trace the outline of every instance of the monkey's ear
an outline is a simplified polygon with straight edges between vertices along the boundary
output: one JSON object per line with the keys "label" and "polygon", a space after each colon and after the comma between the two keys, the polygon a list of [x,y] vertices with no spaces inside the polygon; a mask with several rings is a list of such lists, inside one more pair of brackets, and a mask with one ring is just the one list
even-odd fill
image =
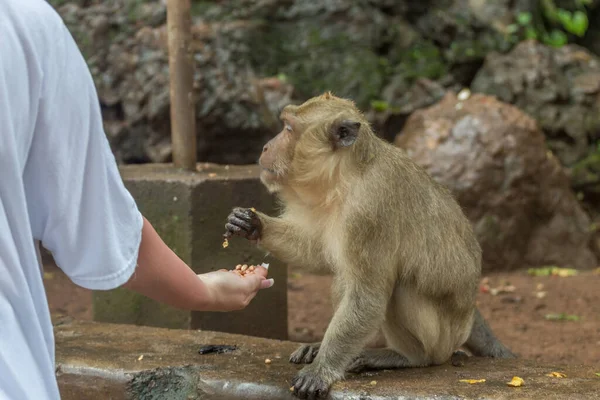
{"label": "monkey's ear", "polygon": [[331,132],[331,139],[333,143],[336,148],[342,147],[346,147],[352,145],[356,140],[358,136],[359,130],[361,126],[361,122],[350,120],[341,120],[333,124]]}

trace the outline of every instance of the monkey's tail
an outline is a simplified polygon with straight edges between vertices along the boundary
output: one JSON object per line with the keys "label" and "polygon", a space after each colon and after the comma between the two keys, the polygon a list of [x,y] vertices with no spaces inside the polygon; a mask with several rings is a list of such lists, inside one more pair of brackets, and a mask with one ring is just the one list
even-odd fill
{"label": "monkey's tail", "polygon": [[517,356],[507,347],[498,340],[485,320],[477,308],[475,309],[475,318],[470,336],[465,344],[465,346],[473,355],[483,357],[506,358],[516,358]]}

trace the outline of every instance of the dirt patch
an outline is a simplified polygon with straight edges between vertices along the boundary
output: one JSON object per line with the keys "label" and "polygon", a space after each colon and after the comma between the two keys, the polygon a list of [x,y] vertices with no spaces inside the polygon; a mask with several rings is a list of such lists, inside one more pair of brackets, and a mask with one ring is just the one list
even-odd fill
{"label": "dirt patch", "polygon": [[[556,362],[576,364],[597,365],[600,358],[600,275],[582,271],[578,276],[562,277],[531,277],[524,271],[488,275],[490,288],[513,285],[515,291],[502,294],[479,293],[478,300],[481,311],[501,340],[522,357],[544,362]],[[328,276],[305,274],[290,270],[288,282],[289,322],[290,340],[305,342],[317,341],[322,338],[332,314],[329,290],[332,279]],[[92,316],[91,303],[91,291],[77,287],[54,265],[48,263],[44,280],[52,314],[67,315],[77,319],[90,320]],[[562,314],[578,316],[580,320],[547,320],[546,314]],[[545,291],[545,297],[539,294]]]}
{"label": "dirt patch", "polygon": [[[600,358],[600,276],[589,272],[581,273],[577,276],[563,277],[533,277],[528,275],[526,270],[507,273],[488,274],[490,288],[511,285],[515,288],[514,292],[493,295],[489,293],[478,293],[478,303],[481,311],[499,338],[521,357],[546,362],[582,363],[588,365],[598,365]],[[331,278],[327,276],[306,275],[290,272],[288,298],[290,310],[290,340],[310,342],[320,340],[324,333],[332,313],[330,300],[322,295],[329,292]],[[579,321],[559,320],[546,320],[546,314],[562,314],[579,316]],[[538,292],[546,292],[545,297],[539,298]]]}

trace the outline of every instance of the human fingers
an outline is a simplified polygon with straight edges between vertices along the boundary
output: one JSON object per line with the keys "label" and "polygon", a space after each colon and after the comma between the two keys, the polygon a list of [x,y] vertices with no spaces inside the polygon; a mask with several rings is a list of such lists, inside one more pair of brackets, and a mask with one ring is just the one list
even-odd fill
{"label": "human fingers", "polygon": [[269,264],[263,263],[262,265],[258,266],[255,267],[254,273],[259,276],[265,277],[266,279],[268,272]]}
{"label": "human fingers", "polygon": [[268,279],[265,279],[261,280],[260,285],[260,289],[264,289],[272,287],[274,284],[274,279],[272,278]]}
{"label": "human fingers", "polygon": [[[265,279],[266,272],[256,273],[256,269],[253,274],[247,275],[243,280],[250,286],[250,290],[255,293],[259,290],[269,288],[274,285],[274,279]],[[259,267],[263,270],[267,270],[264,267]]]}

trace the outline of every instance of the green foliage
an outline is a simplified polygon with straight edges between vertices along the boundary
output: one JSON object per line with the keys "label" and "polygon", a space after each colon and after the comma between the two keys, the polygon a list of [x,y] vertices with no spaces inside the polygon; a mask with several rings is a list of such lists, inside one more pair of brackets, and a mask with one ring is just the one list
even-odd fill
{"label": "green foliage", "polygon": [[549,267],[536,268],[532,268],[528,269],[528,274],[532,276],[556,276],[563,277],[574,276],[578,274],[578,272],[576,269],[568,268],[562,268],[555,266],[547,266]]}
{"label": "green foliage", "polygon": [[[600,142],[598,142],[587,156],[575,163],[571,168],[571,178],[573,187],[580,188],[587,193],[591,192],[600,193]],[[598,229],[596,226],[594,229]]]}
{"label": "green foliage", "polygon": [[429,41],[421,41],[414,44],[408,49],[402,53],[397,63],[397,67],[395,72],[402,76],[409,81],[422,77],[428,78],[433,80],[441,78],[447,73],[447,66],[442,53],[439,48]]}
{"label": "green foliage", "polygon": [[545,315],[545,319],[547,320],[556,321],[579,321],[580,317],[576,315],[574,315],[563,313],[551,313]]}
{"label": "green foliage", "polygon": [[555,47],[560,47],[570,42],[570,38],[579,37],[583,37],[589,28],[589,21],[586,6],[591,5],[591,0],[576,0],[575,4],[576,10],[570,10],[557,7],[552,0],[541,0],[539,10],[534,14],[527,12],[522,12],[517,14],[515,22],[507,27],[507,32],[512,43],[525,39],[535,39],[547,45]]}
{"label": "green foliage", "polygon": [[377,100],[372,100],[371,103],[371,108],[376,111],[379,112],[384,112],[386,111],[390,108],[389,103],[385,102],[387,101]]}

